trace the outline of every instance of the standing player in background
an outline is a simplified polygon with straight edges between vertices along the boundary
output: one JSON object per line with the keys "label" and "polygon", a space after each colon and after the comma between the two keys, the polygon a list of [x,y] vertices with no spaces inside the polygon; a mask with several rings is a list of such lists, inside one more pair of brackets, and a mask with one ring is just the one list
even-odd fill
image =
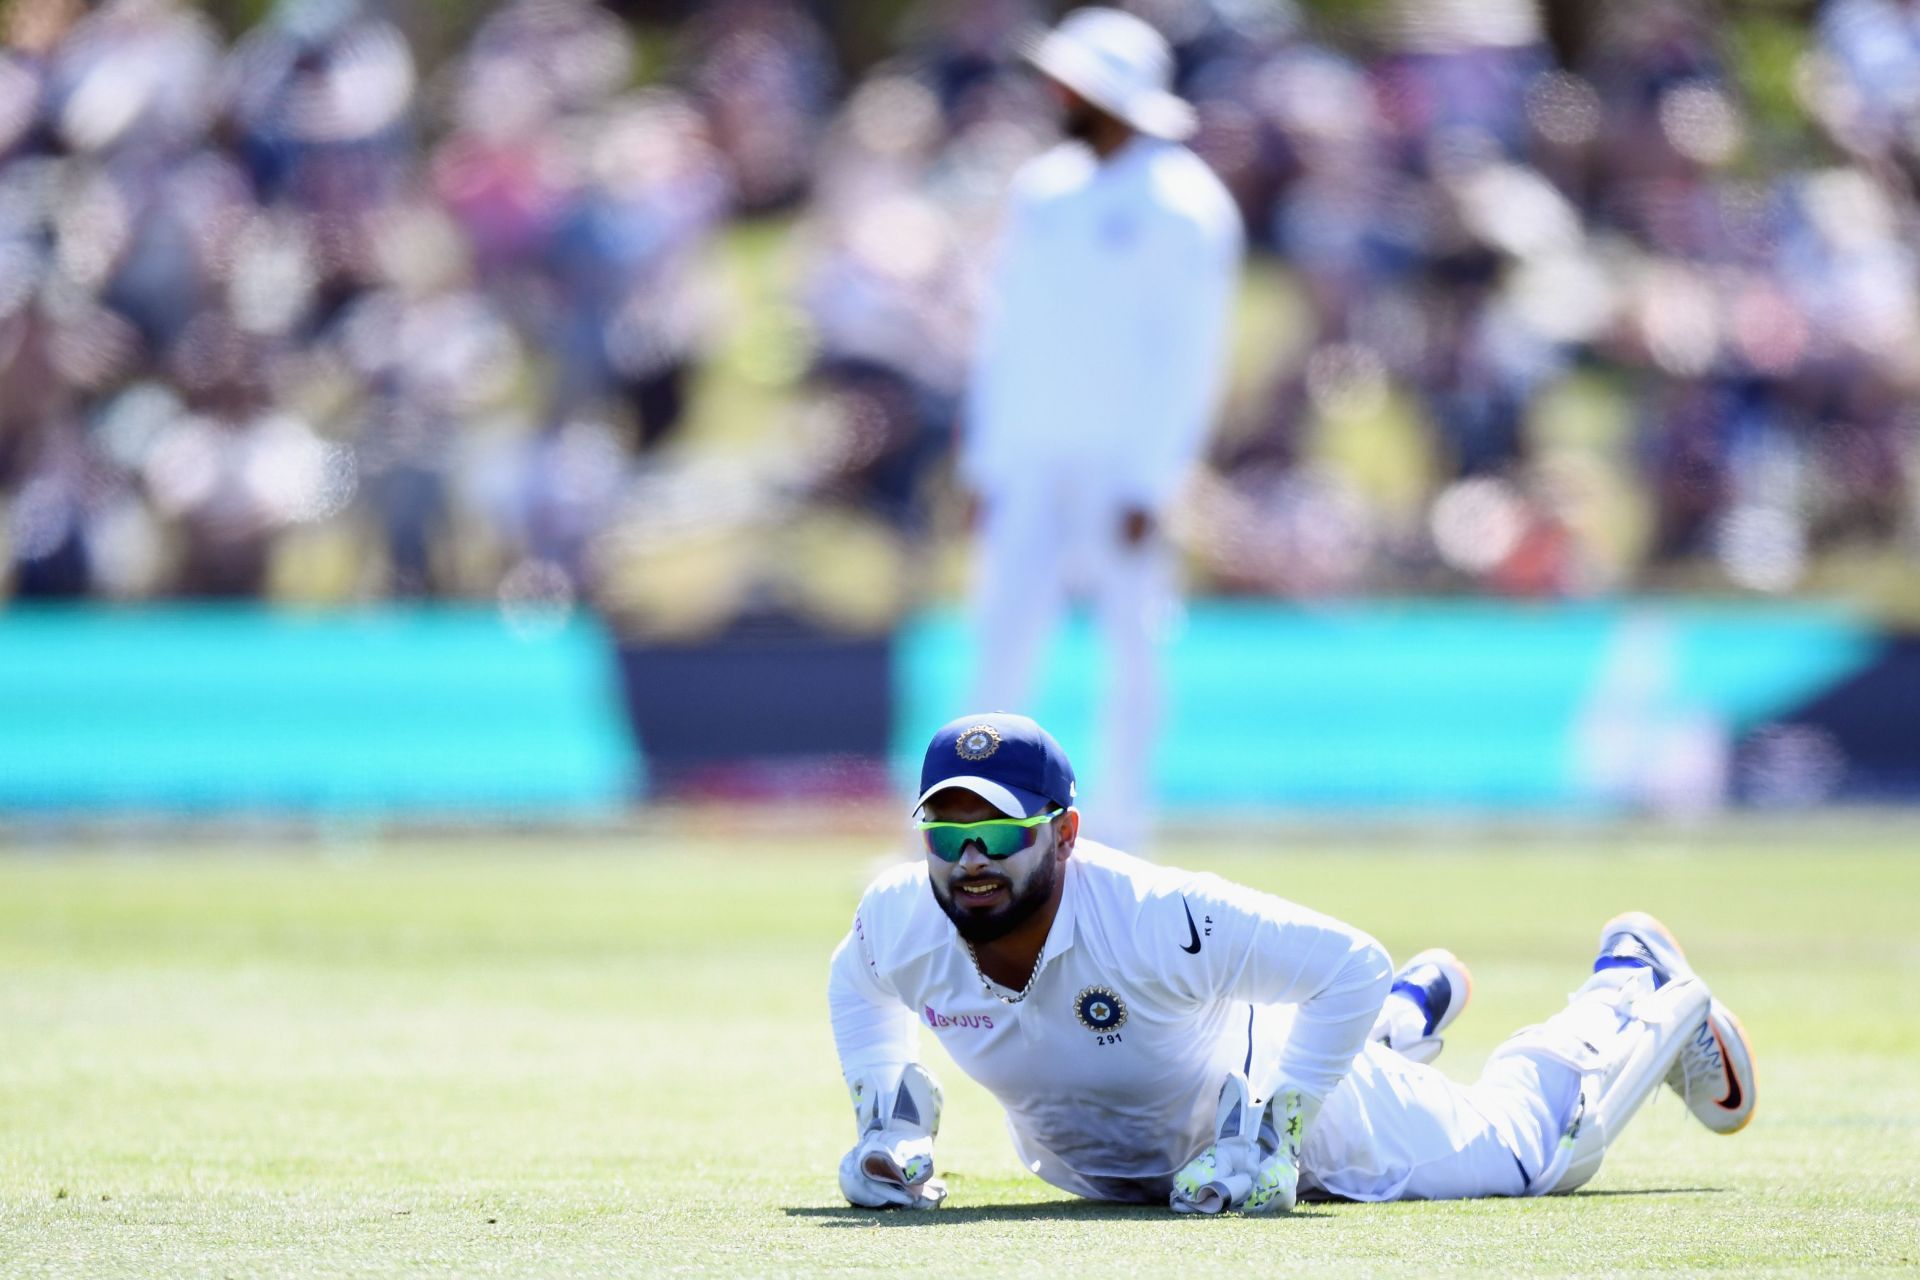
{"label": "standing player in background", "polygon": [[1138,849],[1146,835],[1151,753],[1160,713],[1159,645],[1174,607],[1172,555],[1164,535],[1164,515],[1201,448],[1218,398],[1227,328],[1244,245],[1239,215],[1224,187],[1200,159],[1179,143],[1196,127],[1193,109],[1171,93],[1173,58],[1165,39],[1143,21],[1109,8],[1076,10],[1027,55],[1057,89],[1069,141],[1029,163],[1016,178],[960,431],[959,470],[979,540],[975,582],[976,706],[1025,707],[1045,645],[1073,593],[1090,595],[1110,654],[1099,730],[1107,758],[1100,835]]}
{"label": "standing player in background", "polygon": [[946,1194],[933,1163],[941,1097],[917,1059],[918,1025],[932,1027],[957,1064],[1001,1101],[1022,1164],[1053,1185],[1092,1199],[1168,1203],[1176,1212],[1285,1212],[1302,1190],[1366,1201],[1564,1194],[1590,1180],[1620,1129],[1664,1079],[1712,1131],[1742,1128],[1755,1105],[1751,1052],[1737,1022],[1692,970],[1673,935],[1649,915],[1627,912],[1603,925],[1594,967],[1561,1011],[1507,1039],[1470,1087],[1425,1064],[1468,997],[1465,970],[1446,952],[1424,952],[1396,975],[1374,940],[1333,918],[1217,878],[1148,863],[1080,837],[1073,769],[1052,737],[1026,717],[987,715],[956,720],[936,733],[925,754],[917,803],[927,856],[882,875],[868,890],[832,963],[828,993],[836,1045],[854,1102],[858,1140],[840,1164],[840,1188],[854,1205],[934,1208]]}

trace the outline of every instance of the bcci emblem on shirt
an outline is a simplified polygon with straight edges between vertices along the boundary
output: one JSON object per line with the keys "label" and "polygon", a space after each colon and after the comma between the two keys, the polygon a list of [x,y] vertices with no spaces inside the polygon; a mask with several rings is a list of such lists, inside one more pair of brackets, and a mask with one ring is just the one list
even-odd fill
{"label": "bcci emblem on shirt", "polygon": [[1103,986],[1095,985],[1084,988],[1075,998],[1075,1009],[1079,1022],[1089,1030],[1103,1033],[1115,1031],[1124,1024],[1128,1016],[1126,1007],[1118,994]]}

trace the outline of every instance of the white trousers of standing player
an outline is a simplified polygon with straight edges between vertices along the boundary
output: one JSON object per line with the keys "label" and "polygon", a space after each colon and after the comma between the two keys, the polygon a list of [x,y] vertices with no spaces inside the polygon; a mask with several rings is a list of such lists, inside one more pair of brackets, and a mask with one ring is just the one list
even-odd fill
{"label": "white trousers of standing player", "polygon": [[[1567,1045],[1575,1056],[1605,1063],[1630,1050],[1643,1030],[1634,1026],[1621,1000],[1644,971],[1611,970],[1595,975],[1570,999],[1567,1007],[1540,1025],[1524,1029],[1499,1048],[1474,1084],[1457,1083],[1435,1067],[1418,1063],[1371,1042],[1328,1098],[1303,1143],[1302,1190],[1318,1188],[1352,1200],[1449,1199],[1531,1195],[1553,1190],[1566,1161],[1562,1142],[1595,1077],[1568,1061]],[[1674,1039],[1652,1076],[1663,1077],[1680,1040]]]}
{"label": "white trousers of standing player", "polygon": [[974,668],[970,705],[976,709],[1032,714],[1039,667],[1071,601],[1090,600],[1108,663],[1097,716],[1100,772],[1081,776],[1080,788],[1089,801],[1085,829],[1091,837],[1118,848],[1142,851],[1150,834],[1153,754],[1162,715],[1160,653],[1174,610],[1172,555],[1158,526],[1138,546],[1127,546],[1120,531],[1126,504],[1067,467],[1033,468],[984,495],[972,593]]}

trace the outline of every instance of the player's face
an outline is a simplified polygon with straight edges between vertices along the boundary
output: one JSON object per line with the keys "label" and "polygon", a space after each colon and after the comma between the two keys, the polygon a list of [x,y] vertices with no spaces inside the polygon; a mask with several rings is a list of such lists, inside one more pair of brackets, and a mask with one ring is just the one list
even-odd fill
{"label": "player's face", "polygon": [[1069,138],[1090,143],[1098,129],[1102,112],[1074,90],[1057,81],[1046,78],[1045,83],[1055,103],[1062,132]]}
{"label": "player's face", "polygon": [[[1057,831],[1047,824],[1031,846],[1005,859],[989,860],[977,844],[967,844],[958,862],[948,863],[927,854],[934,897],[964,939],[977,944],[1000,939],[1033,917],[1051,899],[1058,874]],[[954,789],[938,793],[924,806],[927,820],[943,822],[976,822],[1007,816],[971,792]]]}
{"label": "player's face", "polygon": [[1098,130],[1103,113],[1076,93],[1063,88],[1060,121],[1061,130],[1067,137],[1083,142],[1091,143]]}

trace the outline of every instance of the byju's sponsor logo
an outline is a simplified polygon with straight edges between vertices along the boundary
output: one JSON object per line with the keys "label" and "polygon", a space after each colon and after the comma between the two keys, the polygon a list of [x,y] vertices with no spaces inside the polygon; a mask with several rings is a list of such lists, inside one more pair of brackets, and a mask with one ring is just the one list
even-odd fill
{"label": "byju's sponsor logo", "polygon": [[970,1015],[950,1016],[939,1013],[929,1004],[923,1008],[923,1015],[928,1026],[936,1029],[951,1028],[992,1029],[994,1024],[990,1015]]}

